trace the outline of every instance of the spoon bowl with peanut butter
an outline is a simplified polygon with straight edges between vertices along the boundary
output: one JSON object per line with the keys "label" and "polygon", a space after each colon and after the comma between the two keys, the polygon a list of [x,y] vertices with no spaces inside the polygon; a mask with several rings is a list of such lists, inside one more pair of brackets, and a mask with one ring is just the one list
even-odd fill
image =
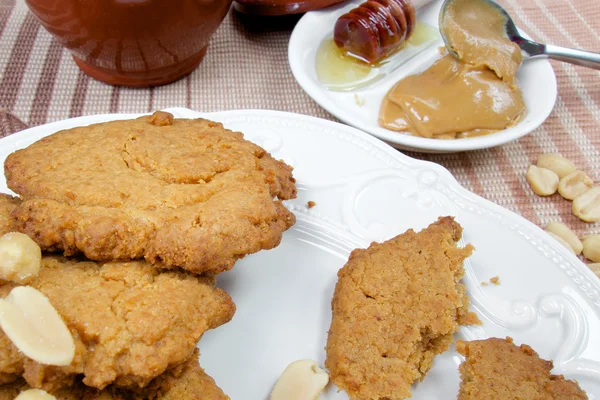
{"label": "spoon bowl with peanut butter", "polygon": [[[473,54],[481,54],[481,45],[488,50],[494,45],[501,45],[497,50],[501,52],[508,49],[512,54],[513,61],[520,60],[521,56],[525,58],[538,57],[546,57],[550,59],[566,62],[594,69],[600,69],[600,53],[591,52],[552,45],[542,44],[528,39],[523,36],[506,10],[492,0],[471,0],[467,1],[455,0],[445,0],[440,10],[439,19],[440,33],[449,53],[460,59],[473,60]],[[462,23],[470,32],[502,34],[507,40],[503,43],[499,41],[491,42],[485,42],[487,36],[480,37],[475,40],[462,34],[456,30]],[[511,65],[487,65],[502,78],[502,72],[512,73],[515,66],[512,62]],[[521,54],[517,56],[510,48],[510,43],[514,43]],[[509,71],[495,68],[509,67]]]}

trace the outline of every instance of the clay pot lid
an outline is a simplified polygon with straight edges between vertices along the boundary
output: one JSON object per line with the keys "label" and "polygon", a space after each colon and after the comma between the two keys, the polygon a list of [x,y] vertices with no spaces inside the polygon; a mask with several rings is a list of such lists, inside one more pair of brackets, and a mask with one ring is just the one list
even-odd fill
{"label": "clay pot lid", "polygon": [[234,9],[239,12],[250,15],[271,16],[277,16],[297,14],[328,7],[342,2],[346,0],[307,0],[301,1],[295,0],[234,0]]}

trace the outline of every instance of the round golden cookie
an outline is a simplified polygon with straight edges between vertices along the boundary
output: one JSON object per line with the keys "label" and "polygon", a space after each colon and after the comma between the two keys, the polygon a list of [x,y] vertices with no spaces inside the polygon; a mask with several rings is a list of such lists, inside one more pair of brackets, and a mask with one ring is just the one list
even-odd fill
{"label": "round golden cookie", "polygon": [[20,195],[23,201],[12,213],[15,228],[31,236],[46,251],[63,251],[66,256],[81,253],[93,260],[122,260],[142,258],[165,267],[181,267],[195,273],[208,271],[216,273],[230,269],[236,260],[248,254],[278,246],[283,232],[295,223],[295,216],[284,207],[281,201],[296,197],[296,189],[291,167],[273,158],[262,148],[244,139],[241,133],[228,130],[218,123],[202,119],[173,119],[172,114],[157,112],[134,120],[115,121],[60,131],[10,155],[5,162],[5,173],[9,188]]}
{"label": "round golden cookie", "polygon": [[[58,400],[144,400],[148,399],[159,400],[197,400],[200,395],[202,400],[229,400],[228,396],[218,387],[213,378],[208,375],[200,366],[198,362],[199,354],[197,348],[188,359],[183,363],[166,371],[153,380],[145,388],[124,388],[109,384],[105,389],[101,390],[86,386],[77,378],[71,387],[61,388],[50,393]],[[11,383],[0,385],[0,400],[13,400],[21,393],[32,388],[22,379],[19,379]]]}
{"label": "round golden cookie", "polygon": [[[165,371],[184,362],[195,349],[204,332],[228,322],[233,317],[235,306],[230,296],[222,290],[214,287],[215,277],[193,275],[180,270],[161,271],[142,261],[100,263],[67,259],[60,256],[48,256],[43,258],[40,272],[29,285],[45,295],[68,327],[75,342],[75,357],[69,366],[55,366],[40,364],[22,354],[0,329],[0,384],[9,383],[22,376],[30,386],[52,392],[71,385],[75,376],[81,376],[85,385],[99,389],[111,384],[121,387],[143,387]],[[5,298],[17,284],[0,281],[0,298]]]}

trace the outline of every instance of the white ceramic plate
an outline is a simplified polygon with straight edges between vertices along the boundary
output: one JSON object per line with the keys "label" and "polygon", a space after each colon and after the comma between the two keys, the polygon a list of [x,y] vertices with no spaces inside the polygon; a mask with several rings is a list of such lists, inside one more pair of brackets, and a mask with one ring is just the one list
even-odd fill
{"label": "white ceramic plate", "polygon": [[[463,327],[456,336],[465,339],[512,336],[516,342],[529,344],[543,357],[554,360],[555,372],[577,380],[593,400],[600,397],[600,280],[574,256],[532,223],[467,191],[458,184],[448,171],[435,164],[411,159],[376,139],[351,127],[310,117],[273,111],[234,111],[204,114],[184,109],[171,109],[177,117],[205,117],[223,122],[226,127],[244,132],[246,137],[292,165],[298,182],[299,196],[286,204],[297,216],[297,224],[286,232],[280,247],[249,256],[238,262],[234,269],[219,276],[218,285],[230,293],[238,307],[232,322],[205,334],[200,342],[201,364],[233,400],[265,399],[284,368],[292,361],[308,358],[324,363],[324,348],[330,321],[330,303],[339,268],[343,266],[352,249],[392,237],[410,228],[422,229],[441,215],[454,215],[464,228],[464,242],[473,243],[477,251],[465,262],[467,286],[474,310],[484,322],[481,327]],[[413,399],[453,399],[458,392],[460,356],[453,349],[435,358],[434,366],[422,382],[414,386]],[[0,163],[11,152],[58,130],[102,121],[135,117],[131,115],[104,115],[73,119],[33,128],[0,140]],[[320,399],[348,399],[331,385]],[[500,276],[500,285],[480,285],[493,276]],[[5,181],[0,180],[0,191],[7,191]],[[316,206],[308,210],[306,203],[315,200]]]}
{"label": "white ceramic plate", "polygon": [[[550,63],[544,59],[531,59],[524,62],[517,76],[528,110],[526,117],[515,126],[488,136],[457,140],[438,140],[412,136],[388,130],[380,127],[377,120],[382,99],[395,83],[406,76],[420,72],[428,67],[440,57],[438,47],[444,45],[440,37],[438,46],[433,46],[375,84],[366,88],[345,92],[330,91],[319,82],[315,69],[315,61],[317,50],[323,39],[333,36],[333,28],[338,17],[365,1],[353,0],[342,4],[321,10],[309,12],[302,17],[295,27],[289,43],[289,61],[294,77],[303,89],[321,106],[340,120],[371,134],[398,148],[427,152],[452,152],[487,148],[497,146],[516,139],[530,132],[542,124],[552,110],[557,94],[556,79]],[[436,27],[442,0],[436,0],[418,12],[418,19]]]}

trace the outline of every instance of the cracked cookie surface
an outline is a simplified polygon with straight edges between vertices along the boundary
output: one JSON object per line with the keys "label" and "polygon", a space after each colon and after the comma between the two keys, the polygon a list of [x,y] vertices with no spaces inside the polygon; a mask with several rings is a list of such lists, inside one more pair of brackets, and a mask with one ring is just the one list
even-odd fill
{"label": "cracked cookie surface", "polygon": [[338,272],[338,279],[332,301],[332,320],[327,341],[325,366],[330,370],[330,379],[352,399],[402,399],[411,397],[411,384],[423,378],[431,367],[434,357],[448,349],[460,324],[480,323],[476,315],[468,311],[469,302],[464,285],[458,282],[464,274],[463,260],[471,254],[473,247],[469,245],[463,248],[456,247],[463,229],[450,217],[444,217],[416,234],[412,229],[383,243],[373,243],[366,249],[357,249],[351,253],[348,261]]}
{"label": "cracked cookie surface", "polygon": [[181,267],[195,273],[207,271],[217,273],[231,268],[237,259],[260,250],[273,248],[279,244],[283,232],[295,223],[295,216],[283,206],[282,200],[296,197],[295,182],[289,166],[273,158],[263,148],[243,139],[243,134],[225,129],[218,123],[202,119],[173,119],[169,113],[157,112],[153,115],[131,120],[115,121],[60,131],[8,156],[4,166],[8,187],[20,195],[23,201],[12,214],[16,229],[31,236],[46,251],[62,251],[66,255],[82,253],[89,259],[102,261],[137,259],[141,258],[164,267]]}
{"label": "cracked cookie surface", "polygon": [[[62,317],[74,338],[76,348],[73,363],[64,367],[42,365],[23,356],[0,329],[0,383],[7,383],[23,376],[30,386],[50,391],[71,385],[76,375],[83,375],[84,384],[100,389],[111,383],[123,387],[143,387],[166,370],[180,364],[189,357],[204,332],[228,322],[235,312],[235,305],[228,294],[214,286],[214,278],[196,276],[183,271],[160,271],[143,261],[98,263],[94,262],[69,260],[63,257],[54,256],[42,258],[42,267],[37,277],[28,284],[43,293]],[[0,297],[5,297],[16,284],[0,281]]]}
{"label": "cracked cookie surface", "polygon": [[588,397],[575,381],[565,379],[563,375],[552,375],[553,362],[541,359],[531,347],[525,344],[518,346],[514,344],[511,337],[505,339],[499,338],[471,341],[457,341],[456,346],[458,352],[467,358],[459,367],[461,378],[458,400],[517,400],[521,399],[544,400],[584,400]]}
{"label": "cracked cookie surface", "polygon": [[[229,399],[217,385],[213,379],[198,365],[198,351],[194,351],[191,357],[184,363],[165,372],[150,382],[147,387],[137,390],[131,390],[110,386],[101,391],[87,387],[77,380],[74,385],[68,388],[63,388],[51,393],[58,400],[194,400],[198,399],[207,400],[225,400]],[[20,379],[10,384],[0,385],[0,400],[12,400],[21,392],[30,388],[24,380]]]}

